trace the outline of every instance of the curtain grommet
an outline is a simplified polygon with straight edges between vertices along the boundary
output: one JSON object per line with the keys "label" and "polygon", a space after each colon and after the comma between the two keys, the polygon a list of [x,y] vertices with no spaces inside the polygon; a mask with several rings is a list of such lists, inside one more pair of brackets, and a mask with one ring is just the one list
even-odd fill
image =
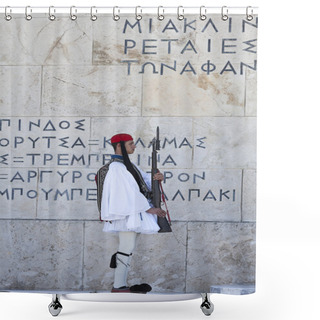
{"label": "curtain grommet", "polygon": [[[120,11],[118,7],[119,6],[115,6],[114,8],[113,6],[113,20],[116,21],[120,20],[120,14],[119,16],[120,12]],[[118,12],[116,15],[116,8]]]}
{"label": "curtain grommet", "polygon": [[[8,13],[8,8],[9,10],[10,6],[6,6],[5,9],[5,20],[8,21],[12,20],[12,16]],[[10,8],[10,14],[12,12]]]}
{"label": "curtain grommet", "polygon": [[207,12],[207,8],[206,10],[205,6],[201,6],[200,9],[200,20],[202,20],[202,21],[206,20],[207,16],[206,14]]}
{"label": "curtain grommet", "polygon": [[228,16],[228,10],[227,6],[223,6],[221,9],[221,18],[223,21],[227,21],[229,17]]}
{"label": "curtain grommet", "polygon": [[[97,7],[93,6],[92,8],[91,6],[90,13],[90,17],[92,21],[96,21],[97,19],[97,15],[96,14],[93,14],[93,9],[95,8]],[[96,11],[95,13],[97,13],[97,11],[97,9],[95,9]]]}
{"label": "curtain grommet", "polygon": [[[135,11],[136,20],[140,21],[142,18],[142,11],[141,6],[136,6]],[[140,14],[138,14],[138,8],[140,10]]]}
{"label": "curtain grommet", "polygon": [[[248,6],[246,9],[246,19],[249,21],[253,20],[253,10],[251,6]],[[251,13],[249,13],[249,8],[251,9]]]}
{"label": "curtain grommet", "polygon": [[[158,8],[157,15],[158,20],[162,21],[163,19],[164,21],[164,10],[163,6],[159,6]],[[160,7],[162,9],[162,13],[160,15]]]}
{"label": "curtain grommet", "polygon": [[55,14],[55,11],[54,6],[50,6],[49,9],[49,19],[50,21],[54,21],[56,18],[56,17],[52,12],[52,10]]}
{"label": "curtain grommet", "polygon": [[177,19],[181,21],[182,20],[184,19],[184,10],[183,6],[179,6],[177,10]]}
{"label": "curtain grommet", "polygon": [[[70,19],[73,21],[77,20],[77,15],[75,13],[77,13],[76,7],[75,6],[71,6],[70,9]],[[74,12],[73,11],[74,9]]]}
{"label": "curtain grommet", "polygon": [[25,18],[28,22],[29,21],[32,19],[32,14],[31,16],[32,10],[30,6],[26,6],[25,11]]}

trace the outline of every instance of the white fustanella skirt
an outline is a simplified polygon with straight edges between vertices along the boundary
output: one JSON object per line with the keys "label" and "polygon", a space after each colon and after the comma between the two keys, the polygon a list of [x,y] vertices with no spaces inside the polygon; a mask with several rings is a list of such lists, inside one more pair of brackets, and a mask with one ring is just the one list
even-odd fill
{"label": "white fustanella skirt", "polygon": [[108,221],[105,222],[103,230],[105,232],[133,231],[138,233],[147,234],[152,234],[157,233],[160,228],[157,223],[157,216],[146,212],[142,212],[140,213],[126,216],[125,218],[116,220]]}

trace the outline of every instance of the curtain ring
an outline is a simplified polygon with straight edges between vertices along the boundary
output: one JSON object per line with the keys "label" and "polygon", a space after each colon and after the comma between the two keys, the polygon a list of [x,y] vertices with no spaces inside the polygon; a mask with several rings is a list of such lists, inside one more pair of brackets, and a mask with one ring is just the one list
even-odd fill
{"label": "curtain ring", "polygon": [[30,6],[26,6],[25,11],[25,18],[28,22],[29,21],[32,19],[32,14],[31,16],[32,10]]}
{"label": "curtain ring", "polygon": [[[246,9],[246,16],[248,21],[254,20],[253,19],[253,10],[251,6],[248,6]],[[249,15],[249,8],[251,8],[251,12]]]}
{"label": "curtain ring", "polygon": [[[90,13],[92,22],[93,21],[96,21],[97,19],[97,15],[94,15],[93,12],[93,8],[97,8],[95,6],[91,7]],[[96,12],[97,14],[97,9]]]}
{"label": "curtain ring", "polygon": [[[184,10],[183,6],[179,6],[177,10],[177,16],[178,20],[183,20],[184,18]],[[182,12],[182,13],[180,12],[181,10]]]}
{"label": "curtain ring", "polygon": [[223,21],[229,20],[228,19],[228,8],[225,6],[223,6],[221,10],[221,17]]}
{"label": "curtain ring", "polygon": [[[117,7],[119,6],[115,6],[114,8],[113,6],[113,19],[116,21],[118,21],[120,18],[119,14],[120,12],[119,8]],[[118,10],[118,14],[115,14],[115,10],[117,9]]]}
{"label": "curtain ring", "polygon": [[[163,6],[159,6],[158,9],[158,20],[162,21],[163,19],[164,21],[164,11]],[[160,15],[160,8],[162,8],[162,12]]]}
{"label": "curtain ring", "polygon": [[73,12],[74,9],[75,13],[77,13],[76,7],[75,6],[71,6],[70,9],[70,19],[73,21],[77,20],[77,14],[76,16]]}
{"label": "curtain ring", "polygon": [[[140,21],[142,18],[142,10],[140,6],[136,6],[135,10],[136,20]],[[140,11],[140,14],[138,14],[138,7]]]}
{"label": "curtain ring", "polygon": [[[13,18],[12,17],[9,13],[8,15],[8,8],[10,8],[10,6],[6,6],[5,9],[5,18],[8,22],[9,21]],[[10,10],[10,14],[12,12],[11,8]]]}
{"label": "curtain ring", "polygon": [[52,14],[52,9],[54,13],[55,11],[54,6],[50,6],[49,9],[49,20],[54,21],[56,18],[56,16]]}
{"label": "curtain ring", "polygon": [[201,6],[200,9],[200,20],[204,21],[204,19],[205,21],[207,17],[206,15],[207,11],[205,7],[206,6]]}

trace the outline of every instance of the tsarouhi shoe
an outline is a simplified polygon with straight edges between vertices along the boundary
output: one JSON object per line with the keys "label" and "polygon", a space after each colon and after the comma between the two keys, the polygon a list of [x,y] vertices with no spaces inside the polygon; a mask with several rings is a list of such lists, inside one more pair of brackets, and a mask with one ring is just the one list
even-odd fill
{"label": "tsarouhi shoe", "polygon": [[149,284],[145,283],[139,285],[137,284],[130,287],[130,292],[133,293],[139,293],[146,294],[146,293],[151,291],[152,289],[152,288]]}
{"label": "tsarouhi shoe", "polygon": [[129,287],[123,286],[124,287],[116,288],[113,287],[111,291],[113,293],[129,293],[131,292]]}

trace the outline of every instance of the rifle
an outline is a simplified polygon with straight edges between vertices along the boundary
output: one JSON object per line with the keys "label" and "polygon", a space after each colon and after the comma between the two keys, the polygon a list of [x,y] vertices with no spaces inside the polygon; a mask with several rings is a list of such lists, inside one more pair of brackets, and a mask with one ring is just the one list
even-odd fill
{"label": "rifle", "polygon": [[[153,177],[158,171],[157,164],[157,151],[160,150],[159,129],[159,127],[157,127],[156,134],[156,138],[153,138],[152,143],[152,166],[151,170],[152,192],[152,202],[154,207],[157,208],[161,208],[161,198],[160,183],[158,180],[154,180]],[[168,221],[166,217],[161,217],[157,216],[157,222],[160,228],[159,233],[169,232],[173,232]]]}

